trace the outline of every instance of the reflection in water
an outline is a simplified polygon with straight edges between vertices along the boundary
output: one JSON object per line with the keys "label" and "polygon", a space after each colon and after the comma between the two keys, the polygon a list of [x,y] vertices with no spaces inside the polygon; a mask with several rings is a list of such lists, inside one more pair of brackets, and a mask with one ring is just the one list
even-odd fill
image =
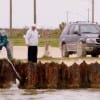
{"label": "reflection in water", "polygon": [[29,89],[25,90],[17,89],[0,89],[0,100],[100,100],[100,89],[82,89],[78,90],[74,89],[58,90],[51,89],[51,90],[46,89],[42,90]]}

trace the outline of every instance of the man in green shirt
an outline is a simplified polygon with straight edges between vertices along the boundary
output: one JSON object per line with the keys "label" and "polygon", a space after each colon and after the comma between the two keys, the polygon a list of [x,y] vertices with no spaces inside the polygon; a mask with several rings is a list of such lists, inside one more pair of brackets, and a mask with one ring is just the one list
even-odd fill
{"label": "man in green shirt", "polygon": [[0,49],[1,51],[3,47],[5,47],[7,52],[7,55],[8,59],[12,59],[12,54],[9,41],[8,38],[8,36],[5,30],[0,29]]}

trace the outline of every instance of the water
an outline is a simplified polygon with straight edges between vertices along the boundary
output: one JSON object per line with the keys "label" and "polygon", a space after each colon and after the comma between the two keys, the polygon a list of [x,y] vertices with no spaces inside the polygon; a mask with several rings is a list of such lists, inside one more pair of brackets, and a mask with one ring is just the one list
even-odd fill
{"label": "water", "polygon": [[0,100],[100,100],[100,89],[77,89],[79,90],[73,89],[59,90],[51,89],[47,90],[49,89],[43,89],[45,90],[41,89],[42,90],[36,89],[20,89],[13,87],[15,88],[5,89],[0,89]]}
{"label": "water", "polygon": [[19,82],[16,78],[16,84],[12,84],[12,87],[9,89],[0,89],[0,100],[100,100],[100,89],[64,89],[60,90],[56,89],[19,89],[18,86]]}

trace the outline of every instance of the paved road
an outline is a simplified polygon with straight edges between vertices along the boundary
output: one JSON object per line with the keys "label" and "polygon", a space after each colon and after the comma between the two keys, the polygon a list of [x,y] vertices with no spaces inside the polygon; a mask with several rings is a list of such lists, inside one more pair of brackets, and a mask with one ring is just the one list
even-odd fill
{"label": "paved road", "polygon": [[[25,46],[14,46],[13,49],[13,57],[16,59],[27,59],[27,47]],[[60,48],[49,47],[49,56],[51,56],[55,58],[58,57],[56,58],[61,57],[61,55]],[[44,55],[45,49],[44,47],[39,47],[38,50],[38,58],[42,57]],[[0,58],[6,58],[6,51],[4,47],[0,53]]]}

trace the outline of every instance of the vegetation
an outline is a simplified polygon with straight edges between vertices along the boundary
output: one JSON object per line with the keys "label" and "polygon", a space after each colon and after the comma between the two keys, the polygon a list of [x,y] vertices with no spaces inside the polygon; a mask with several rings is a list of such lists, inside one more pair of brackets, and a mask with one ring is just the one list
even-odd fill
{"label": "vegetation", "polygon": [[[50,46],[57,47],[59,46],[59,37],[61,33],[61,32],[65,26],[67,24],[63,22],[60,24],[59,25],[59,29],[38,29],[40,36],[39,42],[39,46],[44,46],[47,42]],[[24,46],[25,45],[25,41],[23,36],[24,36],[25,33],[26,35],[27,27],[26,27],[22,29],[13,29],[13,33],[12,31],[13,34],[10,34],[8,29],[6,29],[9,34],[9,37],[13,44],[13,45],[18,46]]]}
{"label": "vegetation", "polygon": [[[53,30],[48,29],[44,30],[42,29],[37,30],[39,31],[40,37],[39,42],[39,46],[44,46],[47,42],[50,46],[57,47],[59,46],[59,38],[61,31],[60,29],[53,29],[55,30],[51,29]],[[24,37],[23,37],[27,30],[25,29],[13,29],[13,34],[9,34],[9,37],[10,39],[13,43],[13,45],[18,46],[24,46],[25,44],[25,42]]]}

